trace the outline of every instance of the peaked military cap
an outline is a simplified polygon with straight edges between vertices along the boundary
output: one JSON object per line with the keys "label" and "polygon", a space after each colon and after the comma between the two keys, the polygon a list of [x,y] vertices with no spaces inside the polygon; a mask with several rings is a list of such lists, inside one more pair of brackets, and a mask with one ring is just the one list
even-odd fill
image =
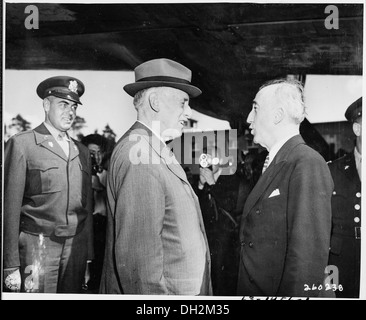
{"label": "peaked military cap", "polygon": [[346,119],[351,122],[355,121],[358,117],[362,116],[362,97],[361,97],[358,99],[349,106],[346,111],[345,114]]}
{"label": "peaked military cap", "polygon": [[37,88],[37,93],[40,98],[43,99],[49,96],[55,96],[59,98],[69,100],[74,102],[78,104],[83,104],[80,102],[80,98],[83,94],[85,90],[84,84],[79,80],[73,77],[65,76],[55,76],[57,77],[52,77],[45,80],[40,83]]}

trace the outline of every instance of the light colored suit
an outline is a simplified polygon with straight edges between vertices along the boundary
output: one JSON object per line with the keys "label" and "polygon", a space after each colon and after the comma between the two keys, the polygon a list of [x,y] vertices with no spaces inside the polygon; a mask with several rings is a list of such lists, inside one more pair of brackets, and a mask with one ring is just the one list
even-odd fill
{"label": "light colored suit", "polygon": [[107,243],[100,292],[114,294],[123,293],[127,294],[210,295],[212,291],[210,277],[210,262],[208,246],[198,199],[187,179],[185,172],[167,147],[143,124],[136,122],[117,144],[111,158],[107,187],[108,209]]}
{"label": "light colored suit", "polygon": [[246,201],[241,222],[240,236],[241,246],[241,258],[239,271],[238,294],[246,296],[325,296],[324,290],[311,290],[314,284],[318,289],[325,278],[324,270],[327,265],[330,242],[331,220],[331,199],[333,188],[333,181],[325,161],[317,152],[306,145],[299,134],[286,142],[259,180]]}

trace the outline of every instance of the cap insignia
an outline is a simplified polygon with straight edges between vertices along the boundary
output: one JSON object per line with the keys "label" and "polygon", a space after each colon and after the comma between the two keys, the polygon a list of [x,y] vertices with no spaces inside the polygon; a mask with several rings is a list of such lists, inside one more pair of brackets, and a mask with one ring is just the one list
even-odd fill
{"label": "cap insignia", "polygon": [[78,85],[77,81],[73,80],[69,82],[69,86],[68,89],[73,92],[76,93],[77,93]]}

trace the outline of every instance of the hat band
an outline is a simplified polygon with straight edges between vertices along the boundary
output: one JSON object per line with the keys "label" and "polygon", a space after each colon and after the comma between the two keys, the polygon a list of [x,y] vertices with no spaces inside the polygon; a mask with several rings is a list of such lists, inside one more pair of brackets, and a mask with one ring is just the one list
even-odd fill
{"label": "hat band", "polygon": [[44,98],[45,98],[51,95],[54,95],[64,99],[70,100],[81,104],[78,94],[71,91],[67,89],[60,87],[54,87],[46,90],[44,94]]}
{"label": "hat band", "polygon": [[50,88],[45,91],[45,95],[53,93],[57,93],[72,94],[77,96],[79,95],[75,92],[71,91],[68,89],[61,87],[52,87],[54,88]]}
{"label": "hat band", "polygon": [[136,81],[136,82],[149,81],[156,81],[169,82],[173,82],[177,83],[190,85],[191,84],[190,81],[179,78],[166,76],[151,76],[153,77],[148,77],[142,78]]}

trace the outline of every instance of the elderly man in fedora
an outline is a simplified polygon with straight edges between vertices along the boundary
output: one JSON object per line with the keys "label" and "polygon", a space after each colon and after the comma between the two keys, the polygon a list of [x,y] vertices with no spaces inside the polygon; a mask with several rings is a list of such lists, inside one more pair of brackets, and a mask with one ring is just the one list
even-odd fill
{"label": "elderly man in fedora", "polygon": [[134,98],[134,105],[137,111],[137,120],[118,142],[111,157],[107,188],[108,215],[106,249],[100,292],[112,294],[171,295],[211,295],[210,266],[209,250],[198,199],[187,179],[185,172],[165,143],[180,136],[185,122],[191,116],[190,97],[196,97],[201,94],[201,90],[191,84],[191,71],[183,65],[168,59],[156,59],[143,63],[135,68],[135,83],[125,85],[124,90]]}

